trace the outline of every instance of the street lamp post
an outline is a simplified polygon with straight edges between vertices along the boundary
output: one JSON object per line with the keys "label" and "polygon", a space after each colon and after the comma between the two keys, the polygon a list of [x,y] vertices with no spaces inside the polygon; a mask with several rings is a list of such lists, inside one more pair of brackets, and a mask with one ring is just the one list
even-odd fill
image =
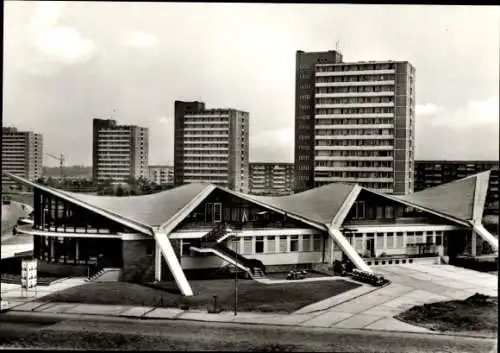
{"label": "street lamp post", "polygon": [[237,316],[238,308],[238,267],[235,261],[235,283],[234,292],[235,290],[234,297],[234,316]]}

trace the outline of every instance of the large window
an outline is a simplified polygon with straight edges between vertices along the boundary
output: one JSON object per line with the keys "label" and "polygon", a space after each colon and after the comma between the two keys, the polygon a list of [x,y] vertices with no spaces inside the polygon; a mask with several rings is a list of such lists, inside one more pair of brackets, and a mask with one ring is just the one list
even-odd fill
{"label": "large window", "polygon": [[394,246],[394,233],[390,232],[388,233],[387,234],[387,248],[393,248]]}
{"label": "large window", "polygon": [[243,248],[243,253],[246,254],[252,254],[253,250],[252,248],[253,246],[253,237],[244,237],[243,240],[244,243]]}
{"label": "large window", "polygon": [[355,219],[364,219],[365,217],[365,205],[364,201],[356,201],[353,206],[351,210],[352,218]]}
{"label": "large window", "polygon": [[205,204],[205,222],[207,223],[220,222],[222,219],[222,207],[221,203],[209,203]]}
{"label": "large window", "polygon": [[321,236],[319,235],[314,235],[313,238],[313,251],[317,252],[320,251],[321,251]]}
{"label": "large window", "polygon": [[404,248],[404,234],[402,232],[398,232],[396,238],[396,247],[399,248]]}
{"label": "large window", "polygon": [[288,250],[287,245],[287,236],[280,236],[279,241],[279,251],[280,253],[289,251]]}
{"label": "large window", "polygon": [[264,251],[264,238],[263,236],[259,236],[257,237],[256,238],[256,245],[255,252],[258,253],[263,253]]}
{"label": "large window", "polygon": [[381,249],[384,248],[384,233],[376,233],[376,247],[377,249]]}
{"label": "large window", "polygon": [[276,251],[276,237],[274,236],[271,236],[267,237],[267,252],[270,253],[275,253]]}
{"label": "large window", "polygon": [[291,252],[295,252],[299,251],[298,239],[298,235],[292,235],[290,238],[290,250]]}
{"label": "large window", "polygon": [[220,222],[222,219],[222,207],[221,203],[214,203],[214,208],[213,212],[214,216],[214,222]]}
{"label": "large window", "polygon": [[303,251],[311,251],[311,236],[309,235],[304,235],[302,236],[303,240]]}
{"label": "large window", "polygon": [[415,238],[415,233],[413,232],[407,232],[406,243],[407,244],[414,244],[416,239]]}
{"label": "large window", "polygon": [[353,236],[354,240],[354,244],[356,252],[357,251],[362,251],[363,249],[363,238],[362,234],[358,234]]}

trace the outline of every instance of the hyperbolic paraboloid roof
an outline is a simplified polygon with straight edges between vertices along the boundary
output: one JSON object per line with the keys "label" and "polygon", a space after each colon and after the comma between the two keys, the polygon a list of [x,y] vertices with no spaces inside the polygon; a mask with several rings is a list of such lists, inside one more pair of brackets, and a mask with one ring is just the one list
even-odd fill
{"label": "hyperbolic paraboloid roof", "polygon": [[448,219],[465,224],[477,217],[481,217],[489,178],[489,170],[469,177],[414,193],[406,196],[388,195],[360,187],[354,184],[333,183],[292,195],[275,197],[250,195],[232,191],[208,183],[192,183],[154,194],[127,197],[99,196],[68,192],[36,184],[11,174],[7,174],[17,180],[70,201],[74,201],[91,210],[97,210],[102,214],[109,214],[116,218],[122,217],[137,224],[147,227],[158,227],[180,217],[185,217],[215,189],[222,190],[241,198],[268,208],[314,224],[318,226],[329,226],[346,206],[350,208],[356,199],[359,191],[363,189],[394,201],[423,210]]}

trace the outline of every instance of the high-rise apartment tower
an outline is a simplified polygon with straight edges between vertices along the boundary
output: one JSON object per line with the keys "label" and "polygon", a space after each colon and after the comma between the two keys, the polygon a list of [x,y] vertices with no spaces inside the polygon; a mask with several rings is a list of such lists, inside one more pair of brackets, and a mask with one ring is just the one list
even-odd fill
{"label": "high-rise apartment tower", "polygon": [[189,102],[175,101],[175,125],[174,180],[175,186],[193,182],[208,182],[237,191],[248,192],[249,186],[249,113],[233,109],[206,109],[204,102]]}
{"label": "high-rise apartment tower", "polygon": [[414,155],[415,143],[415,68],[407,62],[394,61],[342,62],[342,55],[334,51],[321,53],[306,53],[298,51],[297,58],[295,160],[296,173],[295,186],[296,192],[334,182],[357,183],[365,187],[388,193],[405,194],[413,192]]}
{"label": "high-rise apartment tower", "polygon": [[[34,181],[42,176],[43,170],[43,139],[42,135],[29,131],[19,131],[13,127],[2,127],[2,171],[9,172],[21,177]],[[2,174],[2,186],[7,186],[15,184],[14,180]]]}
{"label": "high-rise apartment tower", "polygon": [[116,120],[93,119],[93,163],[92,167],[94,184],[100,184],[108,180],[119,181],[125,181],[131,178],[149,178],[148,161],[149,141],[147,128],[131,125],[117,125]]}

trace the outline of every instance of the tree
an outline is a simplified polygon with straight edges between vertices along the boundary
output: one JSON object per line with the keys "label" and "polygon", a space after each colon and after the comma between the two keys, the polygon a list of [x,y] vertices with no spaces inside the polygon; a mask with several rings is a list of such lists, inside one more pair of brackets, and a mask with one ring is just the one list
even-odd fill
{"label": "tree", "polygon": [[120,197],[123,196],[124,196],[124,190],[122,186],[120,185],[118,185],[117,189],[116,187],[116,191],[115,195]]}

